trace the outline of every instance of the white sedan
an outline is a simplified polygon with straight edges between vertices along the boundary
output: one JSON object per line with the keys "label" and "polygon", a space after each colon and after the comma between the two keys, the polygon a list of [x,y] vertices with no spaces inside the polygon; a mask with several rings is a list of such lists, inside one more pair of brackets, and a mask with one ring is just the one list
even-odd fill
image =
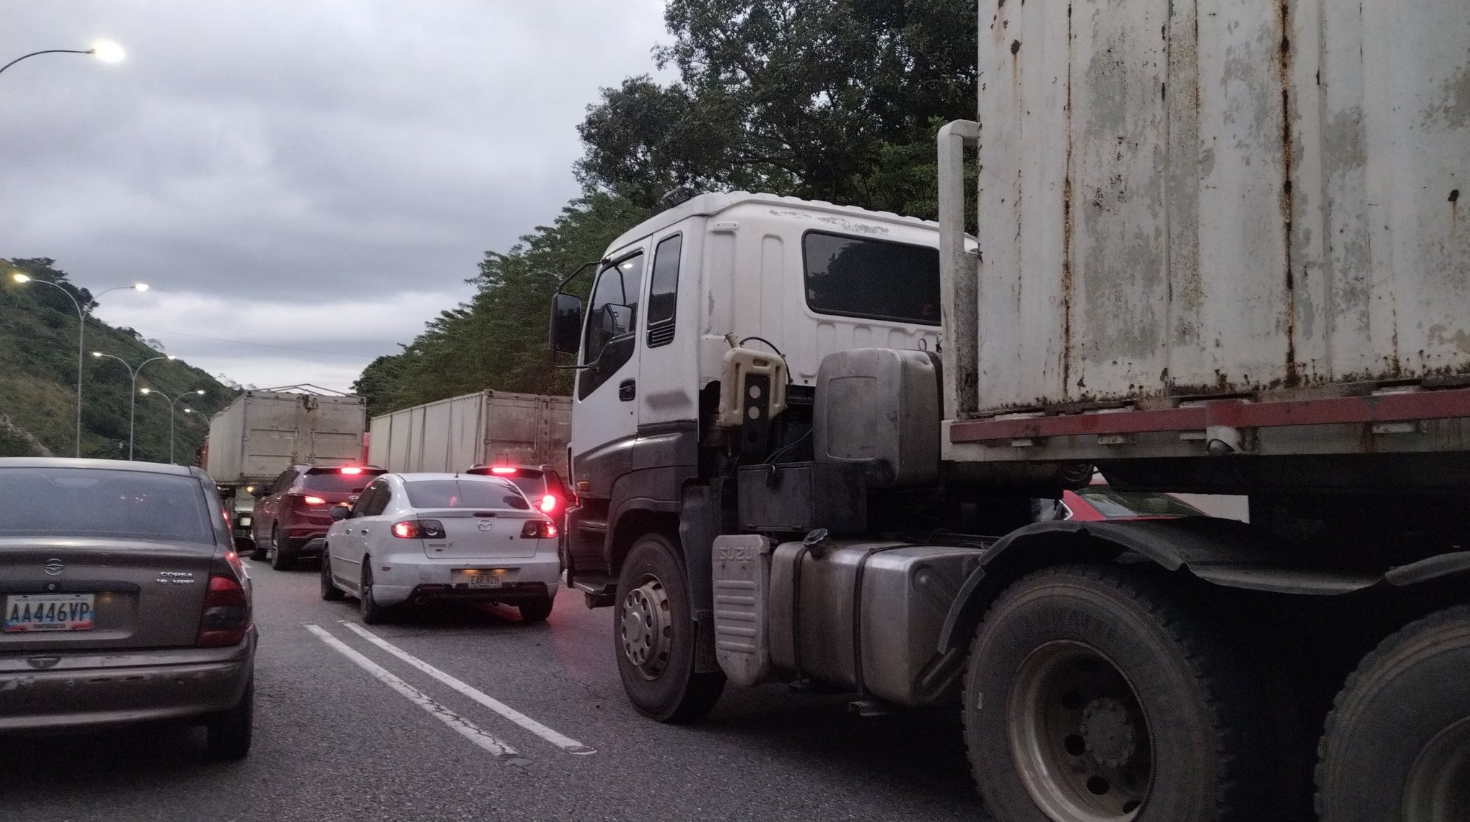
{"label": "white sedan", "polygon": [[493,601],[517,605],[524,621],[542,621],[549,615],[561,579],[556,524],[532,506],[515,485],[498,477],[447,474],[385,474],[376,478],[352,505],[332,508],[334,522],[327,535],[321,563],[321,598],[336,601],[349,592],[358,598],[364,622],[383,622],[392,608],[408,603],[422,604],[432,600]]}

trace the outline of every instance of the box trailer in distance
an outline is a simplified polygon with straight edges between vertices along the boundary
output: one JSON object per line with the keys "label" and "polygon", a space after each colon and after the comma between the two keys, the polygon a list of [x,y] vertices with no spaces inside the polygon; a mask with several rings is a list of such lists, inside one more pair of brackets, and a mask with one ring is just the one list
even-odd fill
{"label": "box trailer in distance", "polygon": [[[693,721],[712,708],[726,684],[808,683],[849,692],[857,714],[936,705],[960,707],[971,771],[996,822],[1410,822],[1470,819],[1470,478],[1470,224],[1458,203],[1470,180],[1470,4],[1462,0],[1085,0],[980,3],[977,120],[949,123],[939,134],[939,223],[757,193],[702,194],[623,233],[594,266],[587,301],[564,291],[552,303],[551,348],[577,358],[570,458],[579,503],[566,517],[567,580],[594,606],[612,606],[616,665],[632,706],[657,721]],[[1207,517],[1033,522],[1033,501],[1088,484],[1096,469],[1119,491],[1245,495],[1249,522]],[[967,198],[978,198],[978,225],[965,225]],[[966,185],[966,164],[978,163],[977,188]]]}
{"label": "box trailer in distance", "polygon": [[550,464],[564,472],[570,435],[570,402],[569,398],[486,390],[399,410],[371,419],[368,446],[368,462],[395,472],[452,472],[495,461],[523,464]]}
{"label": "box trailer in distance", "polygon": [[219,486],[230,510],[236,514],[234,525],[237,538],[249,538],[249,506],[243,504],[247,487],[264,487],[293,464],[337,465],[355,462],[360,458],[365,419],[365,401],[360,397],[323,394],[296,389],[248,389],[211,419],[207,447],[202,453],[203,467]]}

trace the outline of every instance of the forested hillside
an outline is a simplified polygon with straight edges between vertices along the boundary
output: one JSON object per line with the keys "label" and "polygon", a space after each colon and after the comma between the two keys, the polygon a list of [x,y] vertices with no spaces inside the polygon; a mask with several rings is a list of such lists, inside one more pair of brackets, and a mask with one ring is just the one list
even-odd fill
{"label": "forested hillside", "polygon": [[[76,306],[61,290],[36,282],[16,283],[14,273],[57,284],[88,310],[94,305],[92,293],[74,286],[51,259],[0,260],[0,456],[75,455],[78,318]],[[92,357],[89,352],[99,351],[121,358],[136,368],[141,362],[165,354],[129,329],[117,329],[88,316],[85,331],[81,455],[86,457],[127,458],[131,380],[127,368],[114,360]],[[137,385],[175,396],[202,388],[206,393],[178,401],[174,429],[176,462],[188,465],[207,434],[209,416],[229,402],[237,392],[204,372],[181,361],[160,360],[141,370]],[[138,460],[168,462],[170,403],[156,395],[137,397],[134,454]],[[184,414],[185,406],[199,413]]]}
{"label": "forested hillside", "polygon": [[[486,388],[544,393],[568,393],[571,372],[553,370],[545,342],[550,298],[559,279],[600,254],[615,236],[663,208],[669,191],[759,190],[932,218],[937,214],[935,135],[942,122],[974,116],[976,47],[973,3],[968,0],[668,0],[665,19],[673,42],[653,50],[658,66],[675,69],[679,79],[663,85],[646,76],[631,77],[605,89],[578,129],[586,151],[574,170],[585,189],[550,226],[538,226],[507,252],[488,251],[480,263],[475,298],[438,316],[402,353],[373,361],[355,385],[372,414]],[[576,285],[585,291],[592,278],[583,276]]]}

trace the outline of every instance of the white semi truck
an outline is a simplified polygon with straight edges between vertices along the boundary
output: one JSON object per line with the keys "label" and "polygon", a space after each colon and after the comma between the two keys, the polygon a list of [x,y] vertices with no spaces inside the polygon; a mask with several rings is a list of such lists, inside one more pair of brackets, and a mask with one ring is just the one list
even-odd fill
{"label": "white semi truck", "polygon": [[[978,789],[998,822],[1413,821],[1470,819],[1470,379],[1470,221],[1457,203],[1470,181],[1470,7],[1464,0],[980,2],[978,121],[950,123],[939,136],[940,223],[752,193],[702,194],[626,232],[595,265],[589,303],[560,292],[552,312],[551,347],[577,356],[570,465],[580,504],[567,515],[569,580],[593,606],[612,605],[618,669],[633,706],[658,721],[694,720],[712,707],[726,684],[799,683],[851,692],[859,713],[911,706],[958,705]],[[1097,469],[1122,490],[1248,495],[1251,522],[1206,518],[1033,522],[1032,502],[1087,483]],[[978,227],[964,226],[966,145],[978,146]]]}

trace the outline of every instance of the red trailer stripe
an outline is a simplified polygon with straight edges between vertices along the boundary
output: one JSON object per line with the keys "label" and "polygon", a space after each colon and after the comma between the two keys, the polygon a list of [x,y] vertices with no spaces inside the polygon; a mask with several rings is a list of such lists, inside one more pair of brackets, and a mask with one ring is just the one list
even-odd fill
{"label": "red trailer stripe", "polygon": [[950,430],[951,443],[980,442],[1055,436],[1099,435],[1201,430],[1213,425],[1241,428],[1260,428],[1336,424],[1357,424],[1455,418],[1470,418],[1470,389],[1422,391],[1367,396],[1257,402],[1234,400],[1211,401],[1194,407],[1143,411],[1113,411],[1002,420],[974,420],[954,422]]}

